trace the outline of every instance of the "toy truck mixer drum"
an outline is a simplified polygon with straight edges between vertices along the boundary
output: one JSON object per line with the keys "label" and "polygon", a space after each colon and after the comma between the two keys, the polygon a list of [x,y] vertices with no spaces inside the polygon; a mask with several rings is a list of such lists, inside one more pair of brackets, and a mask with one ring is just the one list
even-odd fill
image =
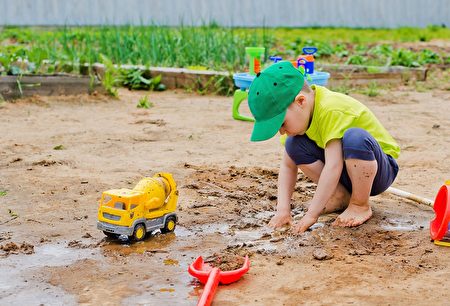
{"label": "toy truck mixer drum", "polygon": [[145,209],[152,210],[160,208],[164,205],[166,197],[171,193],[171,187],[167,181],[162,177],[149,177],[141,179],[138,183],[133,189],[134,190],[143,193],[146,199]]}

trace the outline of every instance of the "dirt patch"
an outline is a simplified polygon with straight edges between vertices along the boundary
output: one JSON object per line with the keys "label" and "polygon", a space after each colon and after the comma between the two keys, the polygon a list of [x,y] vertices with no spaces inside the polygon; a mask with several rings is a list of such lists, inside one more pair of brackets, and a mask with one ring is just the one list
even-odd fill
{"label": "dirt patch", "polygon": [[34,253],[34,245],[28,244],[30,243],[22,242],[21,244],[17,244],[13,242],[8,242],[3,245],[0,245],[0,249],[3,253],[0,254],[1,257],[5,257],[10,255],[13,254],[27,254],[29,255]]}
{"label": "dirt patch", "polygon": [[214,254],[206,258],[205,258],[204,262],[207,263],[213,267],[219,268],[219,270],[224,271],[231,271],[236,270],[243,267],[243,266],[245,259],[244,257],[234,254],[230,254],[224,253],[220,254],[218,253],[214,253]]}
{"label": "dirt patch", "polygon": [[[7,249],[20,254],[5,257],[0,265],[8,274],[7,281],[0,281],[2,292],[1,304],[26,303],[26,295],[36,296],[35,288],[42,288],[34,300],[59,302],[63,298],[74,298],[73,304],[99,304],[106,295],[112,304],[160,304],[195,305],[201,287],[187,272],[187,266],[201,255],[224,269],[235,268],[241,263],[235,257],[250,254],[250,271],[238,283],[220,287],[214,301],[219,305],[293,305],[360,304],[379,305],[387,302],[397,305],[434,303],[445,304],[450,300],[450,294],[443,280],[449,278],[450,259],[446,248],[436,246],[429,241],[429,223],[434,215],[432,209],[386,194],[371,198],[374,216],[364,225],[351,229],[334,228],[331,224],[338,214],[323,215],[311,230],[300,236],[293,236],[288,229],[274,232],[266,227],[275,210],[278,168],[283,151],[277,138],[261,143],[249,143],[252,124],[231,119],[232,97],[196,96],[179,91],[150,94],[155,106],[147,110],[135,108],[139,98],[150,93],[120,91],[121,100],[100,96],[76,96],[24,99],[0,107],[2,138],[0,145],[0,189],[8,192],[1,197],[0,224],[7,227],[0,236],[1,245],[13,242]],[[400,170],[395,187],[432,199],[450,172],[450,158],[446,144],[450,142],[450,120],[446,111],[450,95],[444,83],[434,88],[428,83],[382,89],[377,97],[352,94],[370,107],[401,145]],[[96,227],[98,201],[102,191],[115,188],[132,188],[141,178],[161,171],[173,173],[179,189],[178,215],[179,219],[175,233],[150,235],[142,242],[129,244],[106,238]],[[315,190],[315,185],[300,173],[291,205],[294,215],[303,215]],[[33,254],[23,254],[18,240],[35,246]],[[248,111],[243,103],[243,114]]]}

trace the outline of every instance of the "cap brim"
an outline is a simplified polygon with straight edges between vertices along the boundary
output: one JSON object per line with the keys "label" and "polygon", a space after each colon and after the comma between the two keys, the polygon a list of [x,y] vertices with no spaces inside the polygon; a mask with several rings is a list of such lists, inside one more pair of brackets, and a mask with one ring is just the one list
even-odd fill
{"label": "cap brim", "polygon": [[258,141],[263,141],[271,138],[278,132],[284,121],[286,114],[287,110],[284,110],[283,112],[276,116],[267,120],[261,121],[256,121],[254,125],[252,134],[250,140],[255,142]]}

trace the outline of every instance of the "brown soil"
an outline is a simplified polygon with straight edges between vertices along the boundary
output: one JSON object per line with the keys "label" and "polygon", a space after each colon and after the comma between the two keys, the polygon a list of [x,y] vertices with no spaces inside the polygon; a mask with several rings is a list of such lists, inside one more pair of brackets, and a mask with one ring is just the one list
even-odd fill
{"label": "brown soil", "polygon": [[[450,300],[448,286],[450,259],[447,248],[435,246],[429,239],[429,223],[435,215],[430,208],[385,193],[372,199],[374,217],[358,228],[337,228],[330,225],[338,214],[323,215],[313,228],[301,236],[294,236],[288,231],[272,231],[265,226],[275,210],[277,171],[283,149],[276,138],[262,143],[249,143],[252,124],[231,119],[232,98],[189,94],[180,90],[148,94],[154,106],[148,110],[135,108],[139,98],[147,93],[121,90],[120,101],[102,96],[36,97],[3,104],[0,109],[2,138],[0,145],[0,190],[7,193],[0,197],[0,243],[3,256],[0,266],[9,281],[0,281],[0,304],[27,303],[32,299],[38,304],[158,304],[195,305],[202,288],[187,272],[188,265],[201,255],[222,269],[234,269],[242,264],[240,256],[250,255],[250,271],[237,283],[219,287],[214,300],[216,305],[339,305],[343,304],[446,305]],[[450,92],[432,76],[427,83],[381,89],[379,96],[370,98],[361,94],[353,95],[370,107],[401,145],[400,172],[394,186],[431,199],[450,174],[450,118],[447,111]],[[97,202],[103,190],[133,186],[141,178],[161,171],[173,173],[181,196],[178,205],[179,222],[175,233],[151,236],[141,243],[128,244],[107,238],[96,227]],[[305,203],[314,195],[315,185],[300,173],[291,208],[300,216],[305,210]],[[28,255],[21,251],[26,245],[34,246],[34,253]]]}
{"label": "brown soil", "polygon": [[224,271],[231,271],[236,270],[243,267],[244,262],[244,257],[243,257],[239,255],[226,253],[215,253],[204,260],[206,264],[207,262],[210,266],[219,268],[219,270]]}

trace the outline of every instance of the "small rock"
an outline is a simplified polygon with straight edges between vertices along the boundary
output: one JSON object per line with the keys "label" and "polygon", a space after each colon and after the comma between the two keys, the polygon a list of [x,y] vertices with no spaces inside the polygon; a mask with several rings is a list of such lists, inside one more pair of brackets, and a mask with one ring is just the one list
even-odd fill
{"label": "small rock", "polygon": [[318,248],[313,251],[313,258],[317,260],[328,260],[333,258],[334,256],[331,254],[330,254],[325,250],[321,248]]}

